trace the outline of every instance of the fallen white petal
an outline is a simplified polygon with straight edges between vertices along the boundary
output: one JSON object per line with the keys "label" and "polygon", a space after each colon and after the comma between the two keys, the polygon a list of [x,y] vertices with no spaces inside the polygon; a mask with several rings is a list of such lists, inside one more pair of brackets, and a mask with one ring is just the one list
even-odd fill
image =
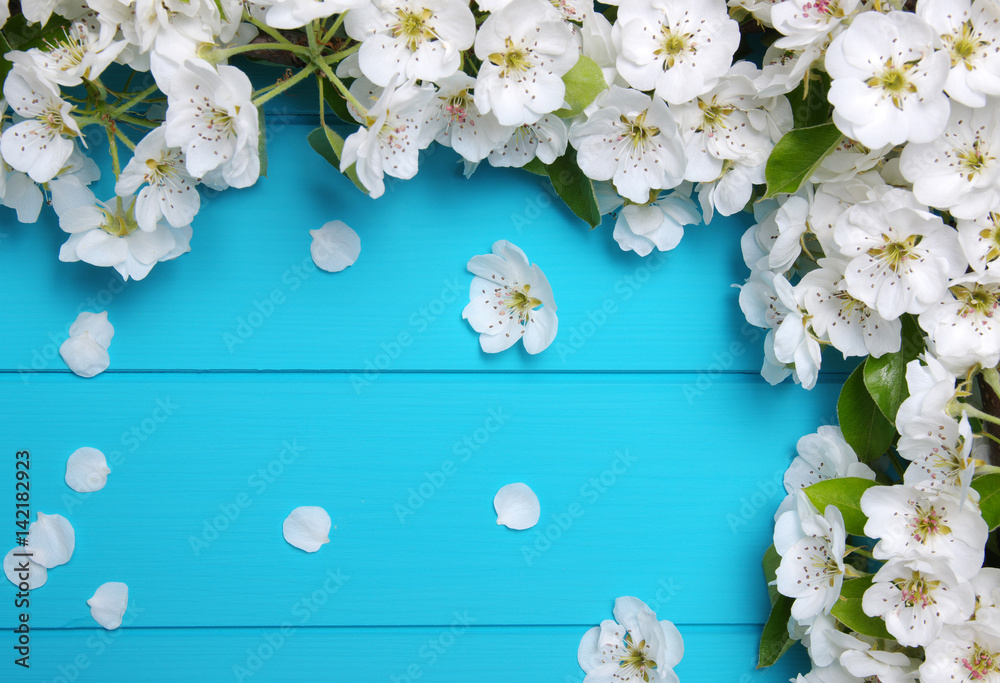
{"label": "fallen white petal", "polygon": [[65,480],[68,486],[77,492],[93,492],[101,489],[105,486],[110,469],[107,465],[106,459],[103,453],[95,448],[83,447],[71,454],[67,460]]}
{"label": "fallen white petal", "polygon": [[59,350],[61,356],[71,370],[81,377],[90,378],[106,370],[110,364],[110,359],[107,349],[102,346],[87,333],[76,336],[72,336],[62,343]]}
{"label": "fallen white petal", "polygon": [[105,348],[108,348],[114,335],[114,328],[108,320],[108,315],[106,311],[96,314],[88,312],[83,312],[79,314],[76,320],[71,326],[69,330],[69,336],[78,336],[82,334],[87,333],[99,344]]}
{"label": "fallen white petal", "polygon": [[320,268],[329,272],[339,272],[354,264],[359,257],[361,245],[359,236],[356,232],[341,221],[337,220],[325,224],[321,229],[308,231],[313,238],[310,250],[314,263]]}
{"label": "fallen white petal", "polygon": [[36,521],[30,524],[27,539],[27,549],[32,552],[32,561],[48,569],[67,563],[72,556],[75,546],[75,532],[68,520],[57,514],[49,515],[39,512]]}
{"label": "fallen white petal", "polygon": [[322,545],[330,542],[329,534],[332,524],[330,516],[323,508],[315,506],[303,506],[294,509],[284,521],[283,526],[283,534],[286,541],[290,544],[307,552],[316,552]]}
{"label": "fallen white petal", "polygon": [[498,516],[497,524],[506,526],[511,529],[520,530],[528,529],[538,523],[540,512],[540,505],[536,495],[525,483],[513,483],[502,487],[497,493],[494,499],[494,506]]}
{"label": "fallen white petal", "polygon": [[[21,582],[26,582],[29,590],[37,588],[45,584],[47,580],[47,569],[31,560],[30,556],[25,555],[31,551],[26,547],[18,547],[9,551],[3,560],[3,568],[7,579],[20,588]],[[27,570],[23,569],[26,562]]]}
{"label": "fallen white petal", "polygon": [[93,597],[87,601],[92,616],[104,629],[113,630],[121,626],[123,618],[127,608],[128,596],[128,588],[126,584],[119,582],[107,582],[98,587]]}

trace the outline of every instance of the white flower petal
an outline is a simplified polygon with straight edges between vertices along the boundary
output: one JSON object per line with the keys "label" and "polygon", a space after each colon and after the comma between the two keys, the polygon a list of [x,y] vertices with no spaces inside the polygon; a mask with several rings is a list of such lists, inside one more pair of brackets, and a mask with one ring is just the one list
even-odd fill
{"label": "white flower petal", "polygon": [[511,529],[522,530],[532,527],[537,524],[540,514],[540,505],[536,495],[525,483],[513,483],[502,487],[494,497],[494,506],[498,516],[497,524],[506,526]]}
{"label": "white flower petal", "polygon": [[283,522],[283,536],[288,543],[307,552],[316,552],[322,545],[330,542],[329,534],[332,524],[331,519],[328,514],[323,508],[316,506],[302,506],[293,510]]}
{"label": "white flower petal", "polygon": [[326,223],[321,229],[309,231],[313,239],[310,249],[312,259],[319,268],[329,272],[339,272],[355,263],[360,253],[361,243],[357,233],[340,220],[336,220]]}
{"label": "white flower petal", "polygon": [[32,590],[45,584],[47,580],[47,569],[33,561],[27,553],[31,552],[29,548],[19,547],[9,551],[3,560],[3,569],[7,579],[20,588],[22,583],[27,583],[27,590]]}
{"label": "white flower petal", "polygon": [[32,553],[32,561],[46,568],[51,568],[64,564],[70,560],[75,547],[75,531],[67,519],[58,514],[48,515],[39,511],[36,522],[30,523],[27,540],[27,547]]}
{"label": "white flower petal", "polygon": [[107,349],[91,337],[87,332],[81,335],[68,338],[60,347],[59,353],[70,369],[76,374],[82,377],[90,378],[106,370],[110,364],[110,359]]}
{"label": "white flower petal", "polygon": [[109,347],[114,334],[114,328],[108,320],[108,315],[106,311],[96,314],[84,311],[80,314],[69,330],[69,336],[75,336],[85,333],[89,333],[92,338],[105,348]]}
{"label": "white flower petal", "polygon": [[104,453],[94,448],[82,447],[71,454],[67,461],[65,480],[68,486],[78,492],[92,492],[102,489],[106,484],[109,471]]}
{"label": "white flower petal", "polygon": [[113,630],[121,626],[123,617],[127,609],[128,595],[128,586],[120,582],[107,582],[98,587],[93,597],[87,601],[92,616],[104,629]]}

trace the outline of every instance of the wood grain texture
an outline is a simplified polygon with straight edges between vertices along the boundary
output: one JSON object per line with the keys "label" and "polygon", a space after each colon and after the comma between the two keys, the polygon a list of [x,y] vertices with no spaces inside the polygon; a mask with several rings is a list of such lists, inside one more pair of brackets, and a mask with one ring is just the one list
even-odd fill
{"label": "wood grain texture", "polygon": [[[67,683],[76,673],[78,683],[132,680],[153,683],[180,681],[261,682],[308,681],[376,681],[390,683],[461,683],[476,681],[540,683],[582,683],[584,676],[576,661],[577,645],[588,626],[535,627],[531,628],[462,626],[456,617],[454,630],[450,622],[426,628],[317,628],[290,617],[284,636],[280,628],[156,630],[126,629],[109,633],[96,629],[36,632],[36,659],[29,677],[18,678],[43,683]],[[675,671],[685,683],[784,683],[809,665],[804,649],[797,646],[771,669],[755,670],[758,629],[744,626],[682,626],[685,640],[685,656]],[[596,620],[610,616],[611,603],[592,617]],[[133,618],[137,627],[149,612],[136,612]]]}

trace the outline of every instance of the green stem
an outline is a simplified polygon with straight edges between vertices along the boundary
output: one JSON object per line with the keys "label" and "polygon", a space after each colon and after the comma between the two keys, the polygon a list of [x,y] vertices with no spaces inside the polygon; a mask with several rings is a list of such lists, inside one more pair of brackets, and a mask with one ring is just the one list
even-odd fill
{"label": "green stem", "polygon": [[905,470],[898,461],[897,457],[894,453],[890,452],[889,455],[889,459],[894,469],[901,479],[905,476]]}
{"label": "green stem", "polygon": [[324,36],[322,42],[323,44],[327,44],[334,36],[342,24],[346,15],[346,12],[342,12],[344,13],[339,14],[333,25],[329,30]]}
{"label": "green stem", "polygon": [[124,103],[116,107],[109,112],[110,116],[115,118],[127,111],[137,104],[143,101],[144,99],[158,90],[158,85],[153,85],[142,91]]}
{"label": "green stem", "polygon": [[232,56],[247,52],[262,50],[283,50],[307,56],[311,53],[307,47],[298,45],[291,44],[286,41],[286,43],[254,43],[222,49],[214,49],[210,51],[209,55],[215,63],[220,62]]}
{"label": "green stem", "polygon": [[988,413],[981,411],[969,404],[963,404],[961,409],[971,417],[975,417],[981,420],[984,420],[991,423],[1000,425],[1000,419]]}
{"label": "green stem", "polygon": [[117,117],[118,121],[140,127],[152,129],[152,128],[156,128],[160,125],[159,123],[146,120],[126,114],[122,114]]}
{"label": "green stem", "polygon": [[105,126],[109,142],[109,150],[111,158],[113,170],[116,181],[120,177],[121,169],[120,163],[118,155],[116,129],[113,122],[109,122]]}
{"label": "green stem", "polygon": [[324,88],[323,78],[317,74],[317,79],[319,98],[319,114],[321,125],[321,127],[326,128],[325,119],[325,111]]}
{"label": "green stem", "polygon": [[118,127],[114,127],[114,132],[118,139],[122,141],[130,150],[134,152],[136,146]]}
{"label": "green stem", "polygon": [[334,73],[325,61],[319,60],[317,64],[326,76],[337,88],[346,99],[354,106],[361,117],[366,119],[367,115],[367,108],[362,105],[349,91],[339,78]]}
{"label": "green stem", "polygon": [[340,51],[332,55],[326,56],[321,60],[327,64],[333,64],[341,61],[351,54],[359,50],[360,46],[359,42],[348,48]]}
{"label": "green stem", "polygon": [[259,106],[301,81],[315,71],[314,65],[310,65],[301,70],[292,77],[278,84],[265,93],[259,95],[252,102],[255,106]]}
{"label": "green stem", "polygon": [[271,27],[251,16],[245,15],[246,19],[260,30],[273,38],[278,42],[290,45],[294,45],[279,32]]}

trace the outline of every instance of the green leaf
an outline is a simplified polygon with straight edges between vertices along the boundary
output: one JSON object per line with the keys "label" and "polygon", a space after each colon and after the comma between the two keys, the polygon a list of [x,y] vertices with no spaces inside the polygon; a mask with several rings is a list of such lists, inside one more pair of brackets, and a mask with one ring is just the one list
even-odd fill
{"label": "green leaf", "polygon": [[37,23],[29,23],[22,14],[12,15],[2,29],[2,34],[8,47],[13,50],[25,51],[34,47],[42,47],[45,43],[65,36],[64,28],[70,25],[70,21],[54,13],[44,26]]}
{"label": "green leaf", "polygon": [[[2,33],[0,33],[0,88],[1,88],[8,74],[12,68],[12,63],[2,57],[12,49]],[[4,0],[0,0],[1,3]]]}
{"label": "green leaf", "polygon": [[857,367],[845,383],[840,395],[837,408],[839,423],[845,439],[854,450],[861,461],[867,463],[881,456],[891,444],[896,434],[895,426],[886,419],[868,391],[864,381],[864,364]]}
{"label": "green leaf", "polygon": [[[329,163],[339,170],[340,166],[340,160],[343,150],[344,140],[327,126],[322,126],[313,130],[307,137],[310,146]],[[368,191],[360,181],[353,164],[343,173],[364,193],[368,195]]]}
{"label": "green leaf", "polygon": [[600,224],[602,219],[592,181],[580,169],[576,161],[576,150],[568,148],[566,153],[551,164],[547,165],[547,172],[556,192],[573,212],[577,216],[586,222],[593,228]]}
{"label": "green leaf", "polygon": [[975,478],[970,486],[980,493],[980,508],[984,519],[991,530],[1000,527],[1000,474],[995,473]]}
{"label": "green leaf", "polygon": [[795,642],[788,633],[788,623],[791,613],[793,599],[783,595],[779,595],[777,601],[772,608],[768,619],[762,631],[759,650],[758,668],[768,667],[776,663]]}
{"label": "green leaf", "polygon": [[868,616],[862,609],[862,600],[864,592],[872,586],[872,576],[848,579],[843,582],[840,598],[834,606],[831,612],[833,616],[850,629],[863,635],[875,638],[891,639],[892,637],[885,628],[885,623],[881,618]]}
{"label": "green leaf", "polygon": [[267,143],[266,124],[263,106],[258,108],[259,129],[258,142],[258,153],[260,161],[260,175],[266,177],[268,164]]}
{"label": "green leaf", "polygon": [[874,481],[856,477],[846,477],[841,478],[822,480],[805,488],[804,492],[822,515],[828,505],[833,505],[839,509],[842,514],[847,532],[853,535],[864,536],[864,528],[867,518],[861,508],[860,501],[865,491],[878,484]]}
{"label": "green leaf", "polygon": [[899,406],[909,396],[905,376],[905,365],[914,360],[923,349],[923,335],[912,315],[907,314],[902,317],[902,341],[900,351],[876,358],[869,356],[864,363],[864,385],[882,413],[889,421],[894,423]]}
{"label": "green leaf", "polygon": [[810,71],[806,78],[791,92],[787,96],[792,108],[795,129],[807,128],[826,123],[830,120],[831,106],[827,98],[831,82],[829,75],[821,71]]}
{"label": "green leaf", "polygon": [[780,594],[777,591],[777,587],[771,584],[776,580],[776,571],[781,561],[781,557],[777,552],[773,543],[767,550],[764,555],[762,563],[763,568],[771,605],[774,606]]}
{"label": "green leaf", "polygon": [[[341,95],[339,90],[331,83],[324,79],[323,84],[323,98],[340,120],[355,125],[356,121],[349,111],[346,99]],[[341,79],[345,86],[349,88],[354,79]]]}
{"label": "green leaf", "polygon": [[607,87],[602,70],[593,59],[585,56],[580,56],[576,64],[562,78],[566,87],[565,100],[570,107],[556,110],[553,114],[561,118],[569,118],[580,114]]}
{"label": "green leaf", "polygon": [[536,156],[521,168],[531,173],[542,176],[547,176],[547,169],[544,163],[540,161]]}
{"label": "green leaf", "polygon": [[833,151],[840,142],[843,136],[832,122],[821,125],[792,130],[781,138],[772,151],[767,161],[765,172],[767,186],[766,199],[782,193],[794,193],[815,171],[825,157]]}

